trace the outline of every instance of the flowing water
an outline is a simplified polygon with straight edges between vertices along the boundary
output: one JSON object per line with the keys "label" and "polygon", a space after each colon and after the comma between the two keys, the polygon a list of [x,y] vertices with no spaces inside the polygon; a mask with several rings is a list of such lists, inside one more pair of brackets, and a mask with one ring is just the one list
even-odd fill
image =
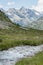
{"label": "flowing water", "polygon": [[24,58],[28,56],[29,57],[33,56],[37,53],[41,51],[43,51],[43,45],[38,45],[40,46],[16,46],[18,47],[7,49],[9,50],[0,51],[0,65],[15,65],[16,62],[22,58]]}

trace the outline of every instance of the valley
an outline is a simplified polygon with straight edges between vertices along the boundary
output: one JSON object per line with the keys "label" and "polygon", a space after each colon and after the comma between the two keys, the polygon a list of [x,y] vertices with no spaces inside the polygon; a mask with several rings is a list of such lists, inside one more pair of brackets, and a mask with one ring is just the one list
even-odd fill
{"label": "valley", "polygon": [[[32,13],[34,13],[34,17],[32,16],[33,17],[35,21],[31,20],[31,21],[29,20],[28,20],[27,16],[23,15],[25,14],[24,9],[25,8],[21,8],[19,12],[18,12],[14,9],[13,11],[16,11],[14,12],[13,13],[12,15],[12,13],[12,9],[11,11],[10,9],[11,13],[10,11],[11,14],[10,15],[12,18],[9,17],[9,14],[4,11],[4,13],[1,9],[0,12],[0,65],[8,65],[6,64],[10,65],[25,65],[23,64],[27,65],[30,64],[33,65],[31,64],[36,65],[34,64],[38,65],[39,64],[39,60],[40,61],[40,65],[43,64],[42,60],[43,58],[43,17],[40,17],[40,20],[38,16],[37,17],[36,16],[34,12],[32,10]],[[26,8],[26,12],[29,11],[28,13],[30,13],[29,17],[31,15],[30,10],[31,12],[30,8],[28,11]],[[14,17],[15,20],[13,20],[11,19]],[[18,62],[17,61],[20,60],[21,58],[22,60]],[[21,10],[22,13],[20,13]],[[32,22],[32,23],[29,22],[33,21]],[[33,61],[32,62],[32,63],[29,62]],[[39,14],[38,11],[37,13]],[[15,15],[13,16],[13,14]],[[31,19],[31,17],[29,18]],[[36,18],[38,17],[38,19]],[[35,62],[34,60],[35,58]],[[17,64],[15,63],[17,62]],[[40,57],[40,60],[39,59]]]}

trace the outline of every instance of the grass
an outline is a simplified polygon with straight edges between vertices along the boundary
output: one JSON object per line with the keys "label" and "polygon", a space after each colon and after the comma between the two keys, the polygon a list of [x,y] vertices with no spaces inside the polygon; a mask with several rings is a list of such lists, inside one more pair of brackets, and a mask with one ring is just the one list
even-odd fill
{"label": "grass", "polygon": [[43,65],[43,52],[41,52],[39,53],[33,57],[29,58],[25,58],[16,63],[16,65]]}
{"label": "grass", "polygon": [[[0,27],[0,50],[4,50],[9,48],[21,45],[36,45],[43,44],[43,30],[39,30],[31,29],[27,30],[20,28],[20,26],[12,23],[6,15],[2,12],[0,12],[0,19],[3,23],[7,22],[9,22],[3,25],[10,24],[8,26],[10,27],[7,29],[1,29]],[[6,22],[3,22],[4,21]]]}
{"label": "grass", "polygon": [[39,31],[30,29],[31,30],[27,30],[19,29],[17,26],[12,29],[14,30],[10,29],[6,30],[7,29],[1,29],[0,32],[0,50],[4,50],[9,48],[21,45],[35,45],[33,46],[43,44],[43,31]]}

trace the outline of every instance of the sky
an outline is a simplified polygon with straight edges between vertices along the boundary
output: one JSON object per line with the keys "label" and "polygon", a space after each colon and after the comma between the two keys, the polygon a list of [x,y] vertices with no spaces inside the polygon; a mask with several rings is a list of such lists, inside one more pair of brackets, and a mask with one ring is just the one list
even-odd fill
{"label": "sky", "polygon": [[2,8],[6,10],[10,8],[17,8],[17,9],[22,7],[22,6],[26,8],[29,8],[34,9],[40,12],[43,11],[43,0],[0,0],[0,8]]}

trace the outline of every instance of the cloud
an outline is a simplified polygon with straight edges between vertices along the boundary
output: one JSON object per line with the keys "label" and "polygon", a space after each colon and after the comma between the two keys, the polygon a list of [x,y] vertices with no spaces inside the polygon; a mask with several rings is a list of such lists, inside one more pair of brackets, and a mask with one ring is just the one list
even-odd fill
{"label": "cloud", "polygon": [[3,5],[0,4],[0,8],[3,8]]}
{"label": "cloud", "polygon": [[32,6],[32,8],[40,12],[42,12],[43,10],[43,0],[38,0],[38,2],[36,6]]}
{"label": "cloud", "polygon": [[8,2],[8,6],[11,6],[15,4],[15,2]]}

